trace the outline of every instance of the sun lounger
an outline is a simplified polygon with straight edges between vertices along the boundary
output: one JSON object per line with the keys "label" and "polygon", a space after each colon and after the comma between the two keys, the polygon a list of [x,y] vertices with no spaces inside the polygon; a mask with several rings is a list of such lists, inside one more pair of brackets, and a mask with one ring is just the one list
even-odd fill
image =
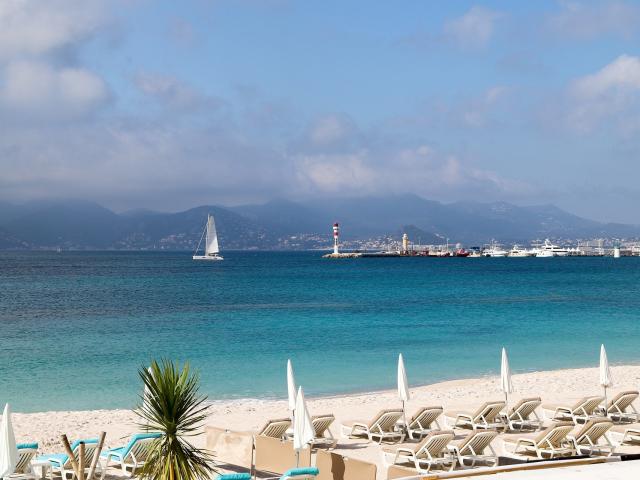
{"label": "sun lounger", "polygon": [[534,436],[514,438],[507,438],[503,439],[505,452],[508,452],[508,446],[513,447],[513,453],[520,455],[532,455],[541,459],[575,455],[576,451],[574,442],[567,437],[574,427],[573,422],[556,422],[541,432]]}
{"label": "sun lounger", "polygon": [[598,455],[602,455],[611,456],[615,449],[614,445],[608,436],[607,432],[613,427],[613,423],[610,419],[602,417],[596,417],[591,419],[585,424],[580,429],[576,434],[568,437],[574,442],[576,450],[579,454]]}
{"label": "sun lounger", "polygon": [[602,408],[601,414],[608,417],[614,422],[625,423],[631,423],[640,421],[640,415],[632,404],[640,396],[640,392],[636,391],[624,391],[619,393],[608,402],[605,415],[604,408]]}
{"label": "sun lounger", "polygon": [[288,418],[284,418],[280,419],[275,419],[269,420],[259,432],[258,434],[264,436],[282,439],[286,437],[287,431],[291,426],[291,420]]}
{"label": "sun lounger", "polygon": [[224,474],[220,475],[215,479],[218,480],[252,480],[251,474],[247,472],[243,473],[236,473]]}
{"label": "sun lounger", "polygon": [[[482,431],[474,431],[470,433],[462,440],[449,446],[451,452],[456,456],[458,465],[462,468],[469,467],[474,467],[478,463],[489,466],[495,466],[498,462],[498,457],[496,452],[491,444],[494,439],[498,436],[498,432],[489,430]],[[489,455],[485,452],[489,450]],[[464,463],[469,461],[469,465]]]}
{"label": "sun lounger", "polygon": [[542,426],[542,422],[535,410],[542,404],[540,397],[532,397],[530,398],[523,398],[510,409],[507,413],[502,415],[503,422],[508,425],[509,430],[523,430],[527,429],[532,430],[536,430]]}
{"label": "sun lounger", "polygon": [[611,428],[609,432],[616,441],[617,445],[640,445],[640,424],[636,423],[636,424],[619,425],[615,425]]}
{"label": "sun lounger", "polygon": [[[581,399],[573,405],[565,405],[551,404],[541,405],[546,419],[561,421],[570,420],[575,424],[588,421],[592,416],[597,416],[596,410],[605,398],[601,396],[588,396]],[[547,417],[547,412],[553,412],[551,418]]]}
{"label": "sun lounger", "polygon": [[349,438],[354,437],[365,436],[372,442],[376,437],[379,443],[388,440],[402,441],[404,438],[404,432],[396,427],[397,422],[403,415],[403,411],[399,409],[392,409],[388,410],[380,410],[370,422],[360,420],[348,422],[341,424],[341,434]]}
{"label": "sun lounger", "polygon": [[383,461],[386,466],[397,464],[412,463],[419,472],[428,472],[433,468],[447,468],[452,471],[456,463],[456,457],[451,455],[447,448],[449,443],[455,438],[454,431],[448,430],[446,431],[432,431],[425,436],[419,443],[411,443],[394,446],[383,447]]}
{"label": "sun lounger", "polygon": [[335,420],[335,416],[331,414],[326,415],[319,415],[310,417],[315,431],[315,437],[311,443],[313,447],[320,446],[327,446],[330,448],[335,448],[337,441],[334,437],[329,427]]}
{"label": "sun lounger", "polygon": [[[62,480],[66,480],[68,474],[73,478],[75,474],[72,465],[70,457],[66,454],[51,454],[47,455],[44,455],[37,458],[38,461],[48,461],[51,465],[50,473],[60,473]],[[80,444],[83,443],[85,445],[83,462],[87,469],[89,468],[93,459],[94,453],[98,445],[98,439],[87,439],[85,440],[76,440],[71,446],[75,461],[79,463],[80,461]],[[95,467],[99,468],[99,464]]]}
{"label": "sun lounger", "polygon": [[102,479],[112,461],[114,466],[119,466],[125,475],[130,471],[129,476],[133,477],[137,469],[143,466],[146,459],[152,442],[162,435],[159,433],[139,433],[133,435],[126,446],[107,450],[101,453],[101,458],[105,460],[103,468]]}
{"label": "sun lounger", "polygon": [[37,452],[38,448],[38,443],[25,443],[17,444],[18,456],[18,460],[14,469],[14,473],[19,474],[26,474],[31,473],[31,461],[35,456]]}
{"label": "sun lounger", "polygon": [[[462,411],[448,411],[444,413],[445,421],[450,428],[472,428],[473,430],[480,429],[503,429],[506,425],[501,420],[499,415],[501,410],[505,407],[505,401],[490,401],[483,404],[474,412]],[[453,419],[453,425],[448,421]]]}
{"label": "sun lounger", "polygon": [[407,434],[410,439],[419,439],[435,429],[441,430],[440,425],[437,420],[439,416],[443,413],[443,408],[438,406],[422,407],[408,422],[407,427]]}

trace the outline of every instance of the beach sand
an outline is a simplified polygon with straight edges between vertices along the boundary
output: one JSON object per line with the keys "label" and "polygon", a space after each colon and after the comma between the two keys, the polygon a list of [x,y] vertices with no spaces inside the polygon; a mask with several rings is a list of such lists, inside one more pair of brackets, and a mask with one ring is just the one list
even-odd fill
{"label": "beach sand", "polygon": [[[108,447],[123,446],[130,434],[138,430],[136,416],[129,410],[82,411],[30,413],[13,413],[14,430],[18,442],[38,441],[42,453],[61,452],[60,435],[66,433],[71,440],[96,436],[100,431],[107,431],[106,443]],[[517,374],[513,376],[514,392],[511,397],[510,402],[526,396],[541,396],[544,403],[553,402],[571,403],[583,396],[601,394],[603,389],[598,386],[598,368],[582,368]],[[496,375],[479,378],[448,381],[420,387],[411,388],[412,399],[407,403],[407,415],[411,415],[421,406],[440,405],[447,409],[457,409],[472,410],[485,401],[505,398],[499,389],[499,379]],[[288,417],[287,402],[283,400],[250,400],[214,401],[206,424],[238,431],[257,430],[270,418]],[[381,409],[402,406],[395,390],[349,395],[306,399],[311,415],[330,413],[336,415],[336,421],[332,427],[333,436],[339,437],[339,424],[341,420],[368,419]],[[382,464],[379,446],[365,445],[361,440],[342,440],[335,452],[379,464],[379,478],[386,478]],[[640,366],[613,366],[612,370],[615,386],[607,392],[612,395],[621,390],[638,389],[640,385]],[[205,439],[203,434],[195,439],[195,445],[204,446]],[[502,450],[501,445],[496,445],[499,454]]]}

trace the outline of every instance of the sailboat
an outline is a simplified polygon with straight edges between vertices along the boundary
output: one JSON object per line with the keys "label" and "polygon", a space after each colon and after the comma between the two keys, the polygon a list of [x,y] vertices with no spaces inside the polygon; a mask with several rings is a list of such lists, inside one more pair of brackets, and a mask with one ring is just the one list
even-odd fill
{"label": "sailboat", "polygon": [[[219,247],[214,218],[213,216],[209,214],[204,230],[193,256],[193,260],[223,260],[223,257],[219,255]],[[205,236],[206,234],[204,255],[197,255],[202,240]]]}

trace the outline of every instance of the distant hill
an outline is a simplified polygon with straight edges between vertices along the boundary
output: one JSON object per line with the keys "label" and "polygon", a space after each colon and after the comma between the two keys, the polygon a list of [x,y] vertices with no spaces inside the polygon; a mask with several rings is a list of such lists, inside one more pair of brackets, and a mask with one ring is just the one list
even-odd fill
{"label": "distant hill", "polygon": [[445,204],[412,195],[394,196],[326,199],[316,201],[296,202],[278,199],[262,204],[230,207],[216,206],[199,206],[176,214],[138,209],[118,214],[93,202],[75,200],[41,201],[18,205],[0,202],[0,249],[44,248],[95,249],[161,249],[192,250],[199,241],[208,212],[215,216],[221,245],[225,249],[325,248],[331,244],[331,225],[336,221],[340,222],[342,239],[359,240],[388,236],[399,237],[406,232],[414,243],[432,244],[441,243],[448,238],[451,244],[460,242],[468,246],[488,243],[492,238],[507,244],[514,242],[525,243],[537,239],[636,238],[640,236],[640,226],[602,223],[575,216],[552,205],[518,206],[502,202],[485,203],[475,202],[460,202]]}

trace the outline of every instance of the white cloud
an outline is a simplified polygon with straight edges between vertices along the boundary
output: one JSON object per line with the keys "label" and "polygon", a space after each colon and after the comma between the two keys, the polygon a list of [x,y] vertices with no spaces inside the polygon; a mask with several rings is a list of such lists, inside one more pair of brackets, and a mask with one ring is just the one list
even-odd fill
{"label": "white cloud", "polygon": [[589,39],[603,35],[613,35],[628,38],[637,33],[640,27],[640,5],[618,1],[591,2],[563,1],[560,4],[560,11],[548,17],[548,27],[557,35],[579,39]]}
{"label": "white cloud", "polygon": [[354,122],[345,115],[337,114],[329,114],[317,118],[310,127],[309,138],[312,143],[317,146],[326,146],[338,143],[344,140],[354,134],[356,129]]}
{"label": "white cloud", "polygon": [[105,0],[3,0],[0,4],[0,58],[9,59],[24,55],[41,55],[73,45],[78,41],[86,38],[105,22]]}
{"label": "white cloud", "polygon": [[626,130],[632,124],[637,124],[637,122],[628,123],[628,119],[637,118],[640,101],[640,58],[627,55],[622,55],[595,73],[576,79],[569,87],[569,113],[567,119],[570,127],[577,131],[586,132],[590,131],[603,120],[607,119]]}
{"label": "white cloud", "polygon": [[475,6],[462,16],[447,23],[444,28],[444,35],[463,48],[481,48],[486,46],[491,39],[495,28],[495,23],[502,15],[499,13],[483,7]]}
{"label": "white cloud", "polygon": [[31,114],[38,113],[48,114],[67,118],[85,114],[105,102],[108,97],[107,87],[101,78],[91,72],[81,68],[61,68],[55,69],[45,63],[30,61],[16,61],[6,65],[4,79],[0,88],[0,95],[1,105],[13,111]]}

